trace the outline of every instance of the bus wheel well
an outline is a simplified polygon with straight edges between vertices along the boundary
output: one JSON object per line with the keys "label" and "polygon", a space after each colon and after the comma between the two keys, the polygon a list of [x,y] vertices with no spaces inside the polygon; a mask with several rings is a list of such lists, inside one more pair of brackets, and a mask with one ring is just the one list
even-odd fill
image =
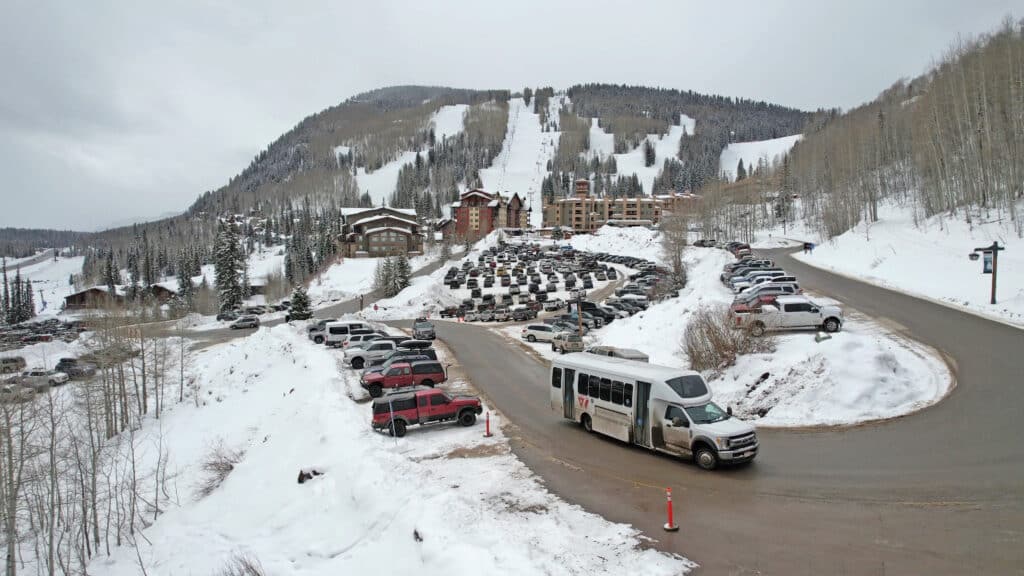
{"label": "bus wheel well", "polygon": [[589,414],[583,413],[580,419],[580,423],[584,430],[588,432],[588,433],[593,431],[592,419]]}

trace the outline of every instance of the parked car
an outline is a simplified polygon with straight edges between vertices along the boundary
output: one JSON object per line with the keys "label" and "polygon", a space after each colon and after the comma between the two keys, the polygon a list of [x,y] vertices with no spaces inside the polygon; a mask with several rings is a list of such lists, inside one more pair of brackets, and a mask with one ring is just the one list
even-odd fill
{"label": "parked car", "polygon": [[522,307],[512,310],[512,321],[523,321],[533,319],[537,317],[536,312],[526,307]]}
{"label": "parked car", "polygon": [[312,323],[307,326],[307,335],[310,340],[317,344],[324,344],[326,337],[325,332],[325,328],[328,323],[335,322],[337,319],[330,318],[326,319],[320,319]]}
{"label": "parked car", "polygon": [[375,359],[383,358],[388,354],[394,351],[397,347],[394,342],[387,340],[382,340],[378,339],[361,348],[354,348],[350,347],[345,350],[343,357],[343,362],[355,369],[362,369]]}
{"label": "parked car", "polygon": [[808,329],[822,329],[827,332],[836,332],[841,329],[843,321],[843,312],[838,306],[828,305],[819,305],[801,296],[780,296],[771,304],[762,305],[759,313],[752,313],[746,318],[745,325],[753,335],[758,336],[768,331],[774,331]]}
{"label": "parked car", "polygon": [[0,374],[5,373],[14,373],[25,369],[26,363],[23,357],[19,356],[9,356],[7,357],[0,357]]}
{"label": "parked car", "polygon": [[40,368],[24,371],[16,380],[17,383],[38,393],[48,390],[51,387],[66,384],[69,380],[68,374],[54,370],[48,370]]}
{"label": "parked car", "polygon": [[408,363],[431,360],[437,360],[436,351],[432,349],[426,350],[402,350],[400,349],[393,352],[382,359],[376,359],[372,361],[371,365],[363,370],[360,380],[361,384],[370,374],[386,371],[392,364],[404,362]]}
{"label": "parked car", "polygon": [[494,320],[498,322],[508,322],[511,318],[510,314],[507,308],[499,307],[494,310]]}
{"label": "parked car", "polygon": [[378,341],[384,338],[383,336],[377,333],[367,331],[364,333],[351,333],[341,342],[340,347],[347,349],[349,348],[364,347],[370,342]]}
{"label": "parked car", "polygon": [[635,349],[614,347],[615,346],[595,346],[585,350],[585,352],[597,355],[621,358],[644,362],[649,362],[649,356],[641,351]]}
{"label": "parked car", "polygon": [[366,374],[361,380],[361,386],[369,392],[372,397],[377,398],[383,394],[384,389],[393,388],[401,388],[413,386],[425,386],[432,387],[447,380],[447,374],[440,362],[433,360],[410,362],[396,362],[385,370]]}
{"label": "parked car", "polygon": [[236,311],[225,311],[217,314],[216,320],[221,321],[233,321],[238,319],[239,315]]}
{"label": "parked car", "polygon": [[476,416],[482,413],[482,404],[478,398],[467,396],[450,396],[438,389],[425,389],[391,394],[374,400],[372,408],[373,413],[371,426],[375,429],[387,429],[392,436],[401,437],[405,435],[408,426],[437,422],[456,421],[463,426],[472,426],[476,421]]}
{"label": "parked car", "polygon": [[582,352],[584,348],[582,337],[574,333],[560,332],[555,335],[551,341],[552,351],[558,352],[564,354],[571,352]]}
{"label": "parked car", "polygon": [[0,386],[0,403],[9,403],[29,401],[33,398],[35,394],[33,390],[13,383],[5,383]]}
{"label": "parked car", "polygon": [[434,340],[436,337],[434,324],[425,319],[417,319],[413,324],[413,338],[420,340]]}
{"label": "parked car", "polygon": [[551,325],[545,324],[532,324],[524,327],[521,333],[521,338],[530,342],[542,341],[543,342],[551,342],[557,332],[555,328]]}
{"label": "parked car", "polygon": [[258,317],[254,315],[246,315],[240,317],[229,325],[231,329],[236,329],[257,328],[261,325]]}
{"label": "parked car", "polygon": [[92,363],[83,361],[75,358],[60,358],[55,367],[56,370],[66,374],[71,378],[89,377],[95,375],[97,371],[97,365]]}

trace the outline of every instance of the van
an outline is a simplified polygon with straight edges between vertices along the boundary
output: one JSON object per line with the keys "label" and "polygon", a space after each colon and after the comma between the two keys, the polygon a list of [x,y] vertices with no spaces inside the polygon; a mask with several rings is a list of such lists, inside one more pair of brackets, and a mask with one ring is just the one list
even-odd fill
{"label": "van", "polygon": [[338,321],[336,322],[330,322],[325,325],[325,344],[328,346],[341,346],[351,333],[356,330],[369,330],[369,326],[360,321]]}

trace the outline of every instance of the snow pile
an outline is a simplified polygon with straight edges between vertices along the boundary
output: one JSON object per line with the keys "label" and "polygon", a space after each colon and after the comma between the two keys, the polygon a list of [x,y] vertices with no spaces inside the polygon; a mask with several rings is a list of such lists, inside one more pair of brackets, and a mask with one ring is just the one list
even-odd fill
{"label": "snow pile", "polygon": [[[883,286],[896,289],[1024,326],[1024,240],[1016,236],[1008,221],[987,222],[985,218],[975,218],[972,226],[961,219],[952,220],[944,216],[935,216],[916,225],[912,208],[889,204],[879,207],[879,221],[866,227],[862,224],[828,242],[817,246],[811,255],[795,254],[796,258],[810,265],[824,268]],[[982,274],[982,260],[970,261],[967,256],[974,248],[990,246],[996,240],[1008,249],[999,253],[997,305],[990,305],[991,275]]]}
{"label": "snow pile", "polygon": [[[371,291],[373,287],[375,271],[379,258],[346,258],[332,265],[311,282],[308,291],[313,306],[353,298]],[[425,254],[409,258],[411,270],[415,272],[435,261],[439,256],[439,248]]]}
{"label": "snow pile", "polygon": [[621,228],[605,226],[598,229],[592,234],[584,234],[574,235],[570,240],[561,242],[571,244],[575,249],[597,253],[602,252],[618,255],[649,259],[658,261],[661,251],[660,232],[642,227]]}
{"label": "snow pile", "polygon": [[[55,315],[59,314],[64,303],[64,297],[77,291],[70,281],[71,274],[81,274],[84,261],[84,255],[74,257],[59,257],[56,261],[51,257],[47,258],[40,262],[20,268],[22,280],[28,279],[32,281],[32,286],[34,293],[34,301],[37,314],[42,315]],[[14,281],[16,268],[8,264],[8,281]]]}
{"label": "snow pile", "polygon": [[464,117],[470,106],[465,104],[442,106],[434,115],[432,119],[436,140],[439,142],[448,137],[453,136],[463,131],[464,127]]}
{"label": "snow pile", "polygon": [[[553,156],[556,149],[560,132],[542,132],[538,114],[533,113],[532,104],[527,107],[521,97],[510,100],[508,127],[502,149],[489,168],[480,170],[480,176],[484,189],[502,193],[518,193],[532,210],[531,215],[531,225],[540,227],[542,218],[542,200],[540,192],[543,178],[548,174],[547,163]],[[553,103],[558,98],[551,98]]]}
{"label": "snow pile", "polygon": [[799,134],[772,139],[752,142],[734,143],[727,146],[721,153],[719,171],[724,174],[730,179],[735,179],[739,161],[742,159],[745,169],[748,173],[757,166],[760,160],[764,159],[769,167],[781,160],[803,136]]}
{"label": "snow pile", "polygon": [[[296,329],[283,325],[201,352],[195,371],[206,401],[199,409],[185,404],[166,414],[161,423],[170,458],[168,475],[181,493],[181,506],[168,509],[139,537],[139,553],[127,546],[115,549],[112,557],[91,563],[90,573],[114,575],[139,574],[141,561],[149,574],[213,574],[237,553],[255,556],[268,574],[328,575],[372,572],[446,574],[626,573],[640,565],[647,574],[677,574],[694,566],[684,559],[638,548],[638,533],[629,526],[611,523],[553,497],[509,450],[501,435],[483,440],[481,425],[468,428],[449,425],[410,428],[407,437],[398,440],[369,430],[370,406],[355,403],[343,393],[351,375],[339,376],[336,354],[308,342]],[[245,455],[213,494],[198,500],[193,492],[202,477],[200,466],[210,447],[220,443]],[[296,481],[300,470],[322,472],[301,485]]]}

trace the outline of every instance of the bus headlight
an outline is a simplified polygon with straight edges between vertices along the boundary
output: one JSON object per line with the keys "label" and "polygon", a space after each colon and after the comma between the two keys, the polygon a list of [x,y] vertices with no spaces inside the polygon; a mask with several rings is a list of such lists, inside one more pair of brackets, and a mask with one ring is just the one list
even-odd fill
{"label": "bus headlight", "polygon": [[729,445],[729,439],[724,437],[719,437],[715,439],[719,449],[728,449]]}

